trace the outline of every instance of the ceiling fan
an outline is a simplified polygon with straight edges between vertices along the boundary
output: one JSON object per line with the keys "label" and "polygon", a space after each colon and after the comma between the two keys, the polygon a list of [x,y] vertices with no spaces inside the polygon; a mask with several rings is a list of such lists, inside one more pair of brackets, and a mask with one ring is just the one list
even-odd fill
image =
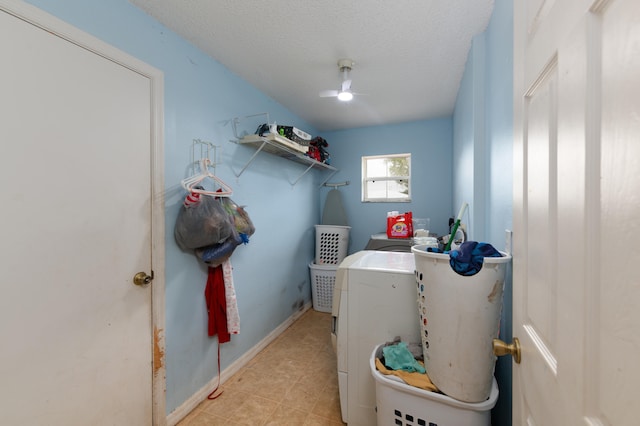
{"label": "ceiling fan", "polygon": [[321,97],[337,97],[340,101],[344,101],[346,102],[352,100],[354,94],[351,89],[351,84],[352,80],[350,79],[349,74],[355,62],[350,59],[341,59],[337,62],[340,71],[343,75],[343,79],[340,90],[325,90],[320,92],[319,95]]}

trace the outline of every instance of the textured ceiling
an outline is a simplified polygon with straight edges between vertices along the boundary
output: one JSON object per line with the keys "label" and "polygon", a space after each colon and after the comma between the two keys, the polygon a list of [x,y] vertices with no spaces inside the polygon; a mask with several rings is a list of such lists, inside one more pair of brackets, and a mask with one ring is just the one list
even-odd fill
{"label": "textured ceiling", "polygon": [[[238,75],[320,130],[332,130],[419,120],[451,115],[473,36],[485,31],[493,8],[493,0],[337,0],[315,1],[293,0],[129,0],[135,5],[204,51]],[[317,95],[322,90],[339,88],[342,78],[336,62],[342,58],[349,58],[356,62],[351,73],[353,92],[363,93],[347,104],[333,98],[322,98]]]}

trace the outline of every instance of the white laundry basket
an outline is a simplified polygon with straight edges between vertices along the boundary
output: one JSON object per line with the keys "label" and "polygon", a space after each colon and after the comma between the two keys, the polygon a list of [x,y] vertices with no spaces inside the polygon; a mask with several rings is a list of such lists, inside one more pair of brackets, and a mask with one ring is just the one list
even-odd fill
{"label": "white laundry basket", "polygon": [[316,231],[315,263],[319,265],[328,264],[336,265],[340,264],[347,254],[349,238],[349,234],[351,227],[347,226],[325,225],[315,225]]}
{"label": "white laundry basket", "polygon": [[445,394],[461,401],[474,403],[487,400],[491,392],[496,358],[493,352],[492,342],[498,335],[506,268],[511,259],[510,255],[500,252],[504,257],[485,257],[481,270],[473,276],[458,275],[451,267],[449,254],[433,253],[425,251],[426,246],[412,246],[415,261],[418,298],[418,312],[422,330],[421,334],[425,366],[432,382]]}
{"label": "white laundry basket", "polygon": [[332,312],[333,296],[338,265],[319,265],[312,263],[309,264],[312,290],[312,304],[314,310],[322,312]]}
{"label": "white laundry basket", "polygon": [[476,403],[465,403],[442,394],[421,389],[407,384],[399,378],[394,376],[384,375],[377,370],[375,364],[375,358],[379,347],[372,352],[370,360],[370,368],[375,382],[377,421],[378,425],[428,426],[433,425],[445,426],[449,425],[460,426],[491,426],[491,410],[496,404],[499,392],[495,379],[492,380],[490,396],[486,400]]}

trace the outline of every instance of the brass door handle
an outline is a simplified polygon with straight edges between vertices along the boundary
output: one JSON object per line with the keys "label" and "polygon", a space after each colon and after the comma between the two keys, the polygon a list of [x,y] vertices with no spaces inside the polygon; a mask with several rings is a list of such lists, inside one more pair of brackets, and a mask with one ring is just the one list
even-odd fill
{"label": "brass door handle", "polygon": [[518,337],[513,337],[513,343],[508,344],[501,340],[496,338],[492,342],[493,351],[496,356],[512,355],[516,364],[519,364],[521,360],[521,349]]}
{"label": "brass door handle", "polygon": [[154,277],[154,275],[153,271],[151,271],[151,275],[149,275],[144,272],[138,272],[133,278],[133,283],[136,285],[140,286],[144,286],[150,284]]}

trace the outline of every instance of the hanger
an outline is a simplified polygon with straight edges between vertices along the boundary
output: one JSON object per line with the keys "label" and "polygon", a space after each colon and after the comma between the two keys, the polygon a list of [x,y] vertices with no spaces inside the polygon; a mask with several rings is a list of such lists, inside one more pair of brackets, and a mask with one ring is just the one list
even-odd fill
{"label": "hanger", "polygon": [[[231,196],[233,192],[230,186],[214,174],[209,171],[209,166],[212,162],[207,158],[202,158],[200,161],[200,165],[201,173],[184,179],[181,182],[182,187],[189,192],[218,197],[227,197]],[[210,191],[203,189],[193,188],[207,178],[213,179],[219,186],[221,190],[214,191]]]}

